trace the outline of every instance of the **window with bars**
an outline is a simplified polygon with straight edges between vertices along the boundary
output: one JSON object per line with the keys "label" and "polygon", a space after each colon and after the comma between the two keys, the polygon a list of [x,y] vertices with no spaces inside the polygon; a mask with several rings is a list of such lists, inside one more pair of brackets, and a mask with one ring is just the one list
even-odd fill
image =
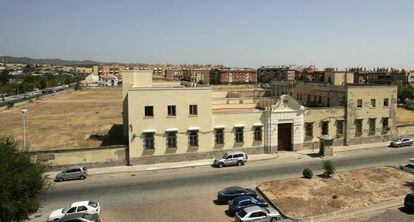
{"label": "window with bars", "polygon": [[362,134],[362,119],[356,119],[355,122],[355,136],[361,136]]}
{"label": "window with bars", "polygon": [[218,145],[224,144],[224,129],[215,129],[215,143]]}
{"label": "window with bars", "polygon": [[235,141],[236,143],[240,143],[244,142],[244,129],[242,127],[239,127],[235,128]]}
{"label": "window with bars", "polygon": [[259,127],[255,127],[254,130],[254,141],[262,141],[262,127],[258,126]]}
{"label": "window with bars", "polygon": [[337,137],[342,137],[344,132],[344,120],[337,120],[336,123],[336,131]]}
{"label": "window with bars", "polygon": [[321,126],[322,130],[321,128],[322,132],[321,131],[322,135],[328,135],[329,131],[329,121],[322,121],[322,128]]}
{"label": "window with bars", "polygon": [[388,117],[384,117],[383,119],[382,117],[382,129],[383,133],[387,133],[389,130],[389,119]]}
{"label": "window with bars", "polygon": [[305,125],[305,138],[308,139],[312,139],[313,137],[313,122],[306,122]]}
{"label": "window with bars", "polygon": [[144,148],[147,149],[154,149],[154,133],[144,133]]}
{"label": "window with bars", "polygon": [[370,118],[369,121],[369,135],[375,135],[375,133],[376,129],[375,131],[376,125],[376,119],[374,118]]}
{"label": "window with bars", "polygon": [[198,146],[198,131],[196,130],[192,130],[190,131],[189,132],[189,146],[194,147]]}
{"label": "window with bars", "polygon": [[167,148],[177,148],[177,133],[175,132],[167,132]]}

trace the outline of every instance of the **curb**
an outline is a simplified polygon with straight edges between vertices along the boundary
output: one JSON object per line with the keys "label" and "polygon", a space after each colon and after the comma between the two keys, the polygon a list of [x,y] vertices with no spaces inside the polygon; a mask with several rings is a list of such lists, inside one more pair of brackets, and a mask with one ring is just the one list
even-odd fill
{"label": "curb", "polygon": [[[99,173],[89,173],[89,176],[101,175],[105,174],[122,173],[133,173],[151,171],[156,171],[174,169],[187,168],[191,168],[212,165],[212,162],[207,162],[209,163],[198,163],[183,165],[178,165],[170,167],[164,167],[166,168],[159,167],[153,166],[155,167],[149,167],[144,169],[134,170],[128,169],[124,171],[103,172]],[[259,161],[276,159],[280,157],[280,155],[276,155],[276,156],[268,158],[258,159],[248,161],[250,162],[254,162]],[[49,172],[49,174],[47,174],[53,177],[54,176],[50,175],[53,172]],[[58,172],[53,173],[54,174]]]}
{"label": "curb", "polygon": [[279,211],[280,215],[281,215],[285,218],[286,218],[299,221],[301,220],[290,216],[289,216],[275,204],[263,193],[259,187],[260,185],[256,187],[256,191],[258,191],[258,192],[261,196],[263,198],[267,201],[267,203],[277,210]]}

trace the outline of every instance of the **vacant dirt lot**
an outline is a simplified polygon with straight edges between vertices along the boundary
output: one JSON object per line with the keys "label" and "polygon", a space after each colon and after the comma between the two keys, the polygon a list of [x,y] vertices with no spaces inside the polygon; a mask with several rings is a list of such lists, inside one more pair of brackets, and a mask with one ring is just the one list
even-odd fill
{"label": "vacant dirt lot", "polygon": [[[85,88],[80,91],[65,93],[43,98],[24,105],[18,106],[8,110],[0,111],[0,134],[5,135],[15,136],[17,140],[22,140],[22,118],[21,109],[28,109],[26,127],[28,145],[31,150],[42,150],[71,147],[85,147],[116,144],[122,143],[122,101],[121,88]],[[92,134],[102,134],[107,136],[100,140],[92,140],[87,137]]]}
{"label": "vacant dirt lot", "polygon": [[391,167],[377,167],[375,168],[369,168],[353,170],[339,173],[330,179],[325,179],[317,177],[310,179],[299,178],[266,182],[260,185],[259,189],[263,191],[268,198],[290,217],[299,218],[306,218],[318,215],[355,208],[390,200],[396,198],[400,198],[413,191],[414,183],[414,175],[402,171]]}
{"label": "vacant dirt lot", "polygon": [[410,124],[414,124],[414,111],[412,111],[400,108],[397,108],[397,125],[403,125]]}

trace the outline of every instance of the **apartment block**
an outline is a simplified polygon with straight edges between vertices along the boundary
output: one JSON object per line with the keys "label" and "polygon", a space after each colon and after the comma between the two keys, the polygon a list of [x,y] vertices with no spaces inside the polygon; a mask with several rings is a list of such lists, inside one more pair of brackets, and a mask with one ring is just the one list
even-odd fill
{"label": "apartment block", "polygon": [[239,68],[224,68],[222,69],[212,69],[210,79],[210,83],[213,84],[253,84],[257,83],[257,71],[253,69],[250,69],[246,68],[247,69]]}

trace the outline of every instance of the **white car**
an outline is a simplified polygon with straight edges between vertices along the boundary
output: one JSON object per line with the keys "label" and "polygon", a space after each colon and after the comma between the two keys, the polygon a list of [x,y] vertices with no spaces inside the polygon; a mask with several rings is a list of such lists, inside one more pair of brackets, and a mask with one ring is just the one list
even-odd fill
{"label": "white car", "polygon": [[80,201],[78,202],[74,202],[68,205],[64,208],[59,209],[54,211],[49,215],[48,222],[56,222],[58,221],[66,215],[83,212],[85,213],[92,214],[99,214],[100,212],[100,205],[98,202],[90,201]]}
{"label": "white car", "polygon": [[279,212],[275,209],[271,207],[267,207],[251,206],[237,212],[235,216],[235,221],[238,222],[246,222],[261,221],[266,222],[270,221],[271,222],[275,222],[281,220],[282,218]]}
{"label": "white car", "polygon": [[396,140],[391,141],[390,146],[393,147],[411,146],[413,145],[413,140],[408,138],[397,138],[399,139],[394,139]]}

